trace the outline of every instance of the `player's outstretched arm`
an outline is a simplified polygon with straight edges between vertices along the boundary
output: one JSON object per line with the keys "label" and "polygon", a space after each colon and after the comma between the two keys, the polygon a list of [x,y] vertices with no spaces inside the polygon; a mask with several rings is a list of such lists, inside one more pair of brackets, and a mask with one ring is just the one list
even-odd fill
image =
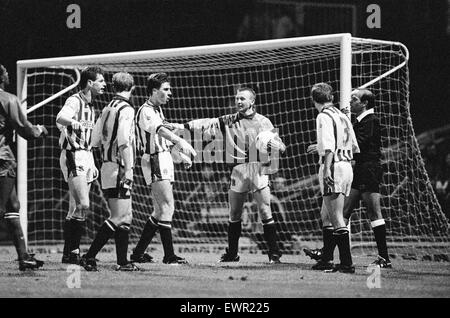
{"label": "player's outstretched arm", "polygon": [[188,156],[192,155],[195,157],[197,154],[193,147],[185,140],[182,138],[178,136],[164,126],[162,126],[157,130],[158,135],[159,135],[173,143],[178,150]]}
{"label": "player's outstretched arm", "polygon": [[42,125],[33,125],[27,120],[26,116],[20,106],[18,99],[16,99],[9,109],[10,121],[13,127],[17,132],[21,136],[26,139],[29,140],[35,139],[40,137],[44,137],[48,135],[47,129]]}

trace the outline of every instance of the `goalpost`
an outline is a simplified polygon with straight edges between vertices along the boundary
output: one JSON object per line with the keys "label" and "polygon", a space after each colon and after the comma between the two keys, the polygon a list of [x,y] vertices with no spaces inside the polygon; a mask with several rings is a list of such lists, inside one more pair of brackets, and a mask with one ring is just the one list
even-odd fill
{"label": "goalpost", "polygon": [[[49,129],[49,136],[42,142],[28,143],[18,138],[18,193],[21,206],[21,220],[30,245],[61,243],[62,239],[62,226],[68,207],[67,184],[63,181],[59,166],[58,130],[55,124],[55,117],[67,97],[76,92],[80,70],[87,65],[99,65],[106,70],[105,78],[110,84],[112,74],[119,71],[128,71],[134,76],[137,87],[133,99],[134,106],[139,107],[145,100],[146,77],[153,72],[167,72],[171,78],[174,98],[165,108],[165,115],[169,121],[181,123],[197,118],[214,117],[234,112],[233,99],[238,86],[253,86],[257,92],[257,111],[268,117],[278,129],[288,148],[281,161],[279,174],[272,176],[273,208],[284,253],[298,253],[304,245],[320,241],[320,197],[317,178],[317,156],[305,153],[309,144],[315,143],[315,110],[309,100],[310,87],[317,82],[329,82],[335,90],[341,108],[348,107],[352,88],[367,87],[377,95],[376,109],[382,125],[383,162],[384,176],[382,187],[382,211],[386,221],[390,246],[408,245],[412,241],[434,247],[448,244],[448,222],[438,203],[426,173],[415,136],[409,111],[409,95],[408,50],[402,43],[367,39],[355,38],[348,34],[328,35],[170,49],[17,61],[18,95],[31,122],[45,124]],[[221,162],[212,164],[197,163],[188,171],[176,165],[174,192],[175,200],[174,241],[181,243],[203,243],[224,245],[226,241],[228,172],[226,166]],[[131,240],[137,240],[152,209],[150,190],[144,183],[138,157],[133,198],[133,220]],[[88,218],[85,240],[90,242],[97,228],[108,214],[108,208],[97,181],[93,184],[90,197],[92,213]],[[352,239],[354,247],[361,246],[369,252],[373,242],[369,221],[362,206],[352,218]],[[250,194],[243,218],[243,236],[264,250],[261,225]],[[98,111],[108,103],[113,94],[109,86],[108,92],[93,102]]]}

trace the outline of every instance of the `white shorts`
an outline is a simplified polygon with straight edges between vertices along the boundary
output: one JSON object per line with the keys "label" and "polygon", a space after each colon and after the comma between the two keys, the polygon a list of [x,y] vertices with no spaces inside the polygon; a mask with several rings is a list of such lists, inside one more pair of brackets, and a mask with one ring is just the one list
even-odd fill
{"label": "white shorts", "polygon": [[77,150],[73,151],[62,149],[60,157],[60,165],[64,178],[67,183],[69,177],[81,176],[82,175],[86,176],[86,180],[89,184],[98,178],[98,171],[95,165],[93,155],[91,151],[83,150]]}
{"label": "white shorts", "polygon": [[252,163],[248,163],[240,164],[234,167],[231,174],[231,182],[230,189],[235,192],[242,193],[250,191],[254,192],[263,189],[269,185],[269,175],[261,175],[261,164],[257,162]]}
{"label": "white shorts", "polygon": [[332,167],[332,177],[334,181],[334,185],[331,187],[324,185],[323,180],[323,169],[324,165],[322,163],[320,166],[318,175],[319,179],[320,188],[322,195],[328,195],[332,193],[342,193],[346,196],[349,196],[353,179],[353,172],[351,164],[349,161],[340,161],[334,163]]}
{"label": "white shorts", "polygon": [[170,182],[174,182],[174,166],[172,158],[171,153],[167,151],[151,155],[147,154],[143,154],[141,162],[142,170],[145,181],[147,185],[149,185],[154,182],[164,180],[169,180]]}
{"label": "white shorts", "polygon": [[124,168],[115,162],[103,162],[101,169],[101,186],[104,193],[108,198],[118,198],[125,199],[130,198],[131,194],[131,187],[127,188],[121,187],[120,183],[124,175]]}

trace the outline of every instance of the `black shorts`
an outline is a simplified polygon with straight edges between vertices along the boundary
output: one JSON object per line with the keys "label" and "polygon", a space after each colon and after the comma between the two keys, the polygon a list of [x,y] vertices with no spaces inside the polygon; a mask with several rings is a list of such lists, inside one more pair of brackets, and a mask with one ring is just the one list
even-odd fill
{"label": "black shorts", "polygon": [[0,177],[3,177],[16,178],[16,169],[17,165],[15,161],[13,160],[6,160],[0,159]]}
{"label": "black shorts", "polygon": [[382,181],[383,171],[381,165],[377,162],[365,162],[363,163],[356,163],[353,170],[353,177],[352,188],[358,190],[363,193],[365,192],[376,193],[380,193],[380,185]]}

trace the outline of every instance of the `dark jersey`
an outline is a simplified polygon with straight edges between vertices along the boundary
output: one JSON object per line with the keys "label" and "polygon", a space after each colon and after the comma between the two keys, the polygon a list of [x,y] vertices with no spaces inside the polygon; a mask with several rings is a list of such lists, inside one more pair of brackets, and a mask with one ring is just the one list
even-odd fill
{"label": "dark jersey", "polygon": [[368,162],[380,162],[381,156],[381,132],[379,120],[375,114],[369,113],[360,120],[362,121],[355,121],[353,126],[360,149],[360,153],[355,154],[354,158],[357,164]]}
{"label": "dark jersey", "polygon": [[37,127],[28,122],[25,115],[21,109],[20,102],[16,96],[0,89],[0,160],[16,160],[12,150],[12,146],[14,133],[15,129],[23,137],[27,139],[40,137],[41,131]]}

